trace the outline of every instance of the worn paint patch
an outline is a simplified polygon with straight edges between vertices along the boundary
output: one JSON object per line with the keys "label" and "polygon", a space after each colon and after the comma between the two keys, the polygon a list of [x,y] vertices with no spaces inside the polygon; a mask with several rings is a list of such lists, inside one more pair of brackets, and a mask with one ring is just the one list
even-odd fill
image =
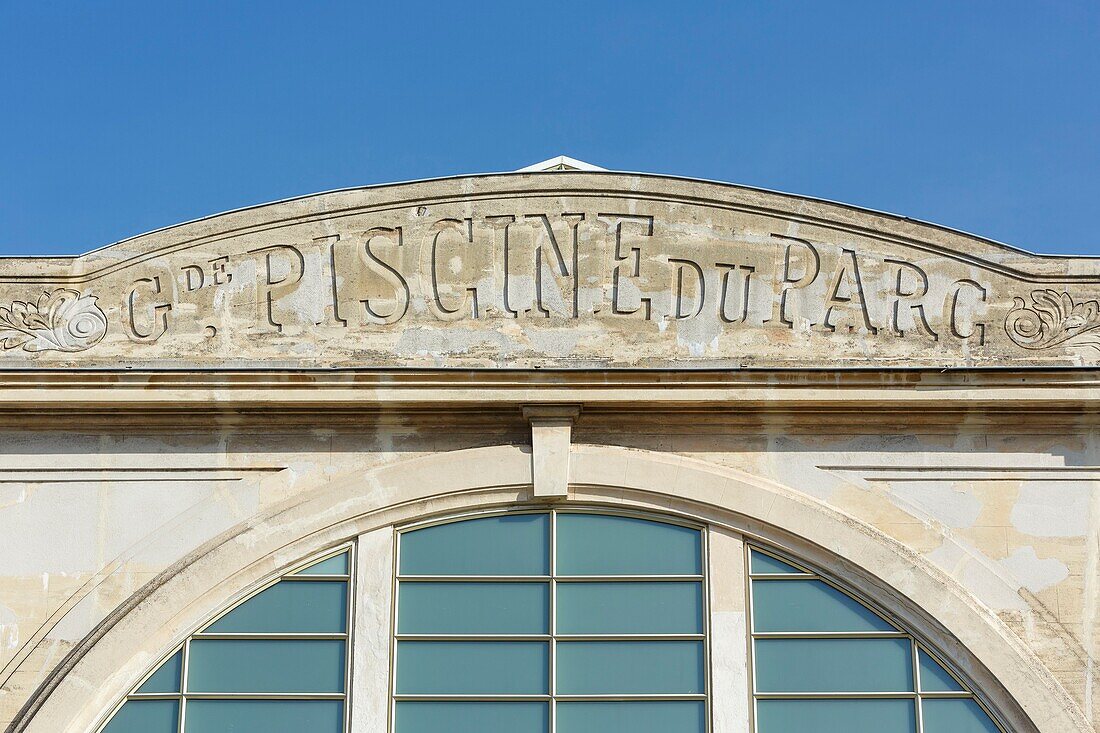
{"label": "worn paint patch", "polygon": [[979,498],[952,483],[936,481],[907,481],[894,484],[890,490],[890,499],[898,506],[909,513],[926,518],[930,518],[948,527],[959,529],[971,528],[982,511],[982,503]]}
{"label": "worn paint patch", "polygon": [[1007,569],[1021,584],[1025,588],[1033,593],[1037,593],[1060,583],[1068,577],[1069,573],[1068,567],[1062,562],[1055,558],[1040,559],[1032,546],[1018,548],[1007,558],[1000,561],[1001,566]]}
{"label": "worn paint patch", "polygon": [[1039,537],[1070,537],[1083,536],[1088,532],[1090,487],[1085,483],[1026,481],[1021,483],[1019,497],[1011,512],[1012,525],[1022,533]]}
{"label": "worn paint patch", "polygon": [[1015,584],[1002,567],[962,541],[946,537],[941,546],[926,555],[928,559],[956,579],[971,593],[988,607],[995,611],[1026,611],[1028,607],[1027,603],[1019,594],[1019,585]]}

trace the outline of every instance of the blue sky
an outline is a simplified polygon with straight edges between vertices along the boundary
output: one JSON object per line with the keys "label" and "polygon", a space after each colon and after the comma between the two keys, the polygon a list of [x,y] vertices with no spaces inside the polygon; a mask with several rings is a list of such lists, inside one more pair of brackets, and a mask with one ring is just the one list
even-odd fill
{"label": "blue sky", "polygon": [[75,254],[148,230],[224,210],[339,187],[474,172],[509,170],[561,153],[608,167],[719,179],[836,200],[932,221],[1044,253],[1100,254],[1100,239],[1092,214],[1100,204],[1100,4],[1092,0],[705,2],[277,2],[183,1],[19,2],[0,2],[0,254]]}

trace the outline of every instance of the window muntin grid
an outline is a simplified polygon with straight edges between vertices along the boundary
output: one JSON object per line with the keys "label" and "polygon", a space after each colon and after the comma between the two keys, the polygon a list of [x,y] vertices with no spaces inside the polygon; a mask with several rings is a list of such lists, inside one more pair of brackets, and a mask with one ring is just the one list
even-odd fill
{"label": "window muntin grid", "polygon": [[[458,729],[484,731],[577,733],[609,730],[702,732],[708,729],[705,564],[705,540],[702,528],[651,517],[573,509],[496,513],[407,528],[398,534],[392,723],[395,733]],[[514,645],[527,664],[524,673],[505,670],[506,682],[482,679],[468,671],[479,666],[494,667],[493,646]],[[430,665],[418,657],[427,649],[426,659],[466,671],[469,680],[443,674],[426,686],[413,678]],[[440,529],[441,569],[424,563],[422,549],[409,540]],[[501,542],[492,541],[491,523],[534,522],[527,541],[510,529],[501,532]],[[427,585],[456,590],[425,611]],[[669,528],[667,543],[646,537],[646,528]],[[482,601],[473,612],[466,598]],[[421,625],[427,617],[438,626]]]}
{"label": "window muntin grid", "polygon": [[303,729],[318,733],[345,733],[348,727],[347,696],[351,657],[349,644],[352,613],[352,548],[346,546],[300,565],[226,610],[205,625],[143,680],[101,728],[101,733],[221,733],[229,729],[237,733],[297,733]]}
{"label": "window muntin grid", "polygon": [[[916,640],[827,579],[796,562],[780,558],[776,552],[754,547],[750,556],[750,646],[755,728],[758,733],[781,733],[812,728],[818,733],[830,733],[831,704],[848,702],[836,730],[857,733],[863,729],[886,733],[893,729],[931,733],[993,733],[1000,731],[975,697]],[[904,690],[779,691],[759,689],[755,649],[759,641],[784,638],[813,640],[860,639],[895,639],[910,643],[914,685]],[[213,702],[233,703],[239,712],[240,731],[263,730],[267,733],[300,729],[310,721],[297,720],[284,710],[269,718],[248,705],[251,701],[338,700],[340,709],[331,729],[347,729],[346,687],[349,676],[345,670],[342,693],[277,693],[258,695],[211,692],[178,691],[186,675],[183,647],[147,676],[101,731],[107,733],[221,730],[225,723],[207,720]],[[816,581],[843,595],[849,602],[848,611],[875,628],[858,630],[817,629],[795,633],[761,630],[764,619],[758,611],[752,588],[765,581],[784,583]],[[554,724],[557,730],[611,730],[622,724],[615,707],[621,696],[610,695],[593,697],[542,694],[531,697],[491,697],[496,703],[483,730],[545,730]],[[674,581],[698,584],[705,605],[703,573],[684,576],[646,576],[642,578],[557,577],[553,567],[544,575],[500,576],[454,575],[428,582],[506,584],[514,586],[546,584],[558,590],[572,582],[578,589],[604,582],[624,587],[633,582]],[[693,705],[705,695],[633,695],[630,700],[648,699],[653,704],[632,703],[647,723],[663,731],[678,730],[678,714],[671,702]],[[344,660],[348,663],[347,633],[351,615],[351,556],[349,547],[277,580],[306,580],[341,555],[347,558],[343,571],[314,579],[346,582],[348,607],[342,632],[331,636],[345,639]],[[761,712],[760,703],[798,701],[805,704],[803,721],[787,721],[787,728]],[[453,704],[461,707],[465,698],[440,699],[424,724],[445,727],[455,720]],[[277,581],[225,612],[193,638],[217,637],[217,624],[266,591],[279,585]],[[533,634],[554,644],[564,637],[543,633]],[[251,636],[283,639],[295,636],[269,632]],[[321,638],[325,632],[308,632],[303,638]],[[597,635],[601,640],[617,636],[614,632]],[[403,580],[422,582],[424,577],[410,577]],[[706,639],[704,608],[702,638]],[[249,634],[230,630],[225,634]],[[633,640],[639,634],[623,634]],[[186,703],[186,717],[180,714]],[[671,631],[660,638],[675,636]]]}
{"label": "window muntin grid", "polygon": [[755,733],[792,733],[810,730],[820,733],[1002,733],[980,701],[922,643],[828,579],[770,550],[750,545],[747,554],[750,602],[750,660],[752,684]]}

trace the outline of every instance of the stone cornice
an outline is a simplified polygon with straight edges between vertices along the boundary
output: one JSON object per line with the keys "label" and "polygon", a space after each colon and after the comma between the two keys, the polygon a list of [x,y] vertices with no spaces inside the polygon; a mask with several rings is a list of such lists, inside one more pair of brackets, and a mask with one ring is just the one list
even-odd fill
{"label": "stone cornice", "polygon": [[247,371],[57,370],[0,371],[0,412],[25,412],[28,421],[53,409],[69,412],[112,410],[188,412],[275,411],[441,411],[459,413],[468,409],[517,411],[525,405],[572,403],[590,411],[653,409],[662,410],[804,412],[847,410],[898,409],[940,412],[967,410],[1006,413],[1022,410],[1037,412],[1090,412],[1100,407],[1100,368],[1075,369],[859,370],[751,370],[729,371],[691,370],[251,370]]}

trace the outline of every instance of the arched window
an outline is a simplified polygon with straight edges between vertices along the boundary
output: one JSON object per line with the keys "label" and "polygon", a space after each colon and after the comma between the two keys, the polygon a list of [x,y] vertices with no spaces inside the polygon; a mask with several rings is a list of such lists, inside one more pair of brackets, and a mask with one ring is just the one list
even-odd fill
{"label": "arched window", "polygon": [[106,724],[101,733],[339,733],[345,730],[348,667],[348,638],[350,599],[351,549],[345,548],[299,567],[225,612],[191,637],[136,688]]}
{"label": "arched window", "polygon": [[[756,546],[737,532],[637,513],[570,507],[483,513],[403,527],[376,527],[346,545],[304,562],[207,622],[137,685],[98,733],[351,733],[472,733],[876,733],[1003,733],[982,703],[938,652],[842,585],[778,551]],[[360,604],[352,600],[353,567],[358,562]],[[352,627],[361,649],[350,649]],[[350,610],[360,608],[357,625]]]}
{"label": "arched window", "polygon": [[610,731],[700,733],[706,730],[706,626],[703,541],[701,529],[634,517],[566,511],[551,511],[481,517],[404,531],[399,537],[393,730],[397,733],[436,733],[440,731],[597,733]]}
{"label": "arched window", "polygon": [[757,547],[748,552],[751,594],[752,673],[757,733],[1000,733],[998,728],[971,692],[917,640],[849,594],[807,569]]}

